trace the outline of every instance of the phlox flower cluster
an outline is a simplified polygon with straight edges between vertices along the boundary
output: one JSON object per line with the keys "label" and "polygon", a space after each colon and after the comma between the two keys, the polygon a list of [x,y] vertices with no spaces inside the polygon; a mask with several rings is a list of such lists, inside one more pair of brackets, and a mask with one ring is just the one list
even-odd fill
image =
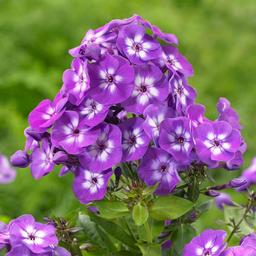
{"label": "phlox flower cluster", "polygon": [[63,73],[63,85],[53,100],[46,99],[39,103],[29,115],[29,127],[25,130],[26,142],[24,150],[16,152],[12,158],[12,163],[20,167],[30,166],[33,177],[39,179],[52,171],[56,165],[62,165],[61,175],[71,171],[74,175],[73,191],[82,204],[102,199],[107,191],[108,182],[115,167],[124,163],[136,165],[139,176],[148,187],[158,183],[156,194],[163,195],[171,193],[180,181],[179,172],[187,170],[191,165],[199,165],[211,168],[224,167],[228,169],[237,169],[242,163],[242,156],[245,150],[245,145],[240,133],[241,127],[238,116],[227,99],[220,98],[217,105],[218,116],[216,120],[210,120],[205,117],[205,106],[195,103],[196,92],[187,79],[194,74],[192,66],[178,50],[178,41],[175,35],[165,33],[138,15],[122,20],[113,20],[101,27],[87,32],[80,45],[69,51],[73,59],[71,67]]}
{"label": "phlox flower cluster", "polygon": [[1,222],[0,223],[0,250],[3,249],[7,250],[6,256],[22,256],[20,255],[29,256],[71,256],[71,254],[63,248],[58,246],[58,239],[56,235],[56,231],[54,226],[50,224],[43,224],[35,221],[32,215],[23,215],[11,221],[7,225]]}

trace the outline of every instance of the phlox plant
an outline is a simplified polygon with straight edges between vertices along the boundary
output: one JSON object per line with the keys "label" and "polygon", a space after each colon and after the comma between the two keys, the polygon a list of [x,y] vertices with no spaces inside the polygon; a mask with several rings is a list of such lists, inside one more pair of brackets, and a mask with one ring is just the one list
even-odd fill
{"label": "phlox plant", "polygon": [[[47,224],[38,224],[45,232],[38,231],[32,216],[20,216],[30,221],[13,221],[0,231],[0,243],[10,254],[14,250],[26,250],[27,255],[48,255],[50,247],[52,255],[67,255],[66,249],[57,249],[57,241],[74,255],[140,255],[211,256],[256,255],[255,212],[255,204],[256,196],[251,187],[256,181],[256,161],[238,177],[225,184],[214,184],[211,175],[215,169],[222,168],[224,172],[239,169],[243,163],[243,155],[246,150],[246,144],[241,134],[241,126],[238,115],[227,99],[221,97],[217,103],[218,114],[215,120],[206,118],[204,105],[196,103],[197,92],[189,83],[188,78],[193,75],[193,67],[178,49],[178,40],[175,35],[162,32],[159,28],[137,15],[127,19],[113,20],[101,27],[87,32],[80,45],[68,51],[73,58],[70,68],[64,71],[62,78],[63,84],[53,100],[47,99],[40,102],[31,112],[28,117],[29,127],[25,130],[26,142],[24,149],[12,154],[11,163],[18,168],[30,167],[32,175],[35,179],[40,179],[54,171],[57,165],[61,165],[60,176],[73,175],[73,193],[83,206],[70,221],[66,216],[47,218]],[[229,213],[225,219],[228,229],[223,222],[223,230],[208,229],[199,234],[193,225],[203,213],[212,206],[212,201],[221,209]],[[234,189],[247,195],[247,201],[243,206],[233,202],[230,196],[221,190]],[[241,238],[241,244],[232,247],[234,239]],[[245,224],[246,232],[239,232]],[[53,225],[49,229],[42,225]],[[1,239],[5,235],[4,243]]]}

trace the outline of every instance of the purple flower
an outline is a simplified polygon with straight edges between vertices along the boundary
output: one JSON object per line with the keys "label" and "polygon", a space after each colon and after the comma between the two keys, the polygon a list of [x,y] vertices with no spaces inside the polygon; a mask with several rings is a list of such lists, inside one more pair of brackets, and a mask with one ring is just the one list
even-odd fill
{"label": "purple flower", "polygon": [[134,78],[134,71],[132,67],[127,60],[121,57],[117,56],[106,55],[105,58],[98,63],[88,65],[89,73],[91,81],[91,88],[90,92],[91,97],[100,103],[105,104],[114,104],[122,102],[128,98],[131,94],[133,90],[134,86],[133,82]]}
{"label": "purple flower", "polygon": [[196,97],[196,91],[192,87],[187,84],[187,82],[184,77],[179,77],[181,76],[174,75],[170,80],[169,82],[170,84],[172,95],[172,101],[174,102],[176,110],[180,113],[184,113],[187,108],[187,106],[191,105],[194,101]]}
{"label": "purple flower", "polygon": [[235,153],[239,148],[241,144],[241,136],[239,130],[233,130],[231,126],[227,122],[223,121],[216,121],[211,123],[210,122],[201,124],[196,130],[196,149],[199,157],[202,162],[209,164],[213,164],[217,162],[223,161],[225,162],[231,160],[234,156]]}
{"label": "purple flower", "polygon": [[39,103],[39,105],[30,113],[28,118],[31,128],[39,132],[45,131],[50,127],[51,127],[56,120],[61,116],[64,111],[63,109],[67,101],[67,98],[61,98],[58,94],[52,103],[49,99],[46,99]]}
{"label": "purple flower", "polygon": [[179,176],[177,172],[177,164],[173,157],[166,152],[161,149],[157,148],[150,148],[146,153],[143,158],[138,170],[139,175],[142,180],[149,186],[153,186],[157,183],[159,183],[158,187],[155,192],[156,194],[161,195],[165,195],[171,193],[179,182],[180,180]]}
{"label": "purple flower", "polygon": [[53,146],[52,148],[48,139],[43,139],[42,142],[42,146],[37,148],[32,152],[31,159],[31,167],[30,165],[32,175],[35,179],[39,179],[49,173],[54,169],[53,154]]}
{"label": "purple flower", "polygon": [[177,48],[172,46],[163,46],[162,48],[163,50],[162,55],[159,61],[161,66],[165,66],[170,70],[175,73],[177,73],[177,72],[182,74],[185,76],[192,76],[193,74],[193,69],[192,65],[188,62],[184,56],[180,54]]}
{"label": "purple flower", "polygon": [[17,151],[10,157],[10,161],[12,165],[18,167],[23,168],[27,167],[30,163],[30,159],[28,154],[25,151],[19,150]]}
{"label": "purple flower", "polygon": [[161,53],[161,48],[159,43],[150,36],[145,33],[145,28],[141,26],[132,24],[122,28],[118,35],[117,42],[117,47],[121,53],[125,55],[133,64],[142,64],[147,61],[155,59],[160,57]]}
{"label": "purple flower", "polygon": [[87,90],[90,88],[90,79],[88,75],[87,68],[87,61],[82,61],[81,59],[77,58],[75,59],[74,59],[71,65],[71,69],[66,70],[63,74],[63,79],[65,91],[69,94],[69,100],[72,104],[77,105],[79,105],[83,99]]}
{"label": "purple flower", "polygon": [[170,153],[179,163],[183,163],[185,164],[189,162],[190,158],[189,158],[191,151],[193,147],[193,143],[192,138],[190,124],[189,119],[184,117],[180,117],[176,118],[171,118],[165,119],[162,123],[160,127],[160,134],[159,141],[160,147]]}
{"label": "purple flower", "polygon": [[193,127],[197,127],[205,121],[205,106],[204,106],[200,104],[192,104],[187,107],[187,115],[191,122]]}
{"label": "purple flower", "polygon": [[0,223],[0,250],[4,248],[8,243],[9,245],[9,234],[8,227],[5,223],[1,222]]}
{"label": "purple flower", "polygon": [[174,117],[174,111],[170,108],[162,104],[156,105],[150,104],[144,111],[144,116],[146,117],[143,127],[145,131],[149,137],[155,140],[158,139],[160,130],[160,124],[167,118]]}
{"label": "purple flower", "polygon": [[122,104],[128,112],[132,112],[138,114],[142,114],[147,106],[153,103],[158,104],[166,99],[168,95],[168,84],[166,79],[159,68],[154,65],[151,64],[147,65],[142,65],[135,68],[135,82],[134,80],[135,86],[132,95],[127,101]]}
{"label": "purple flower", "polygon": [[53,142],[55,146],[60,146],[64,149],[71,154],[77,154],[82,152],[83,148],[94,143],[99,135],[99,130],[91,128],[85,125],[87,120],[84,121],[77,112],[73,111],[66,111],[62,116],[55,124],[52,131],[52,138],[51,136]]}
{"label": "purple flower", "polygon": [[109,107],[100,103],[96,101],[90,97],[86,97],[83,102],[79,105],[79,112],[83,119],[84,124],[88,126],[95,126],[104,121],[108,113]]}
{"label": "purple flower", "polygon": [[226,236],[226,232],[221,230],[207,230],[203,232],[198,236],[192,239],[190,243],[186,245],[184,249],[183,256],[219,256],[224,250],[226,246],[227,245],[223,242]]}
{"label": "purple flower", "polygon": [[241,246],[234,246],[229,248],[219,256],[255,256],[256,254],[256,250],[252,249],[253,248],[248,248]]}
{"label": "purple flower", "polygon": [[0,154],[0,184],[8,184],[14,181],[16,177],[16,171],[10,164],[8,158],[3,155]]}
{"label": "purple flower", "polygon": [[218,208],[222,210],[223,210],[223,209],[225,205],[230,206],[234,206],[234,204],[231,198],[228,194],[224,193],[219,193],[219,195],[214,198],[215,203]]}
{"label": "purple flower", "polygon": [[55,246],[58,244],[58,240],[55,234],[55,228],[51,225],[43,224],[36,222],[32,215],[23,215],[14,220],[9,224],[10,242],[13,247],[16,245],[22,245],[28,248],[32,252],[36,254],[41,253],[45,253],[50,246]]}
{"label": "purple flower", "polygon": [[241,127],[239,117],[235,110],[232,108],[230,102],[225,98],[220,98],[217,104],[217,109],[219,113],[218,121],[225,121],[229,123],[234,129],[241,129]]}
{"label": "purple flower", "polygon": [[243,238],[240,243],[241,246],[245,247],[249,247],[255,250],[256,250],[256,233],[252,233],[244,237]]}
{"label": "purple flower", "polygon": [[123,156],[122,160],[123,162],[130,161],[134,161],[140,159],[144,155],[147,150],[150,140],[150,139],[147,135],[143,129],[143,125],[144,119],[140,118],[132,118],[125,121],[121,124],[119,126],[122,132],[122,140]]}
{"label": "purple flower", "polygon": [[100,135],[94,144],[87,147],[83,153],[80,157],[80,162],[84,168],[93,171],[100,171],[108,169],[117,164],[119,164],[122,158],[122,154],[121,139],[122,135],[120,130],[117,126],[110,124],[100,124]]}
{"label": "purple flower", "polygon": [[75,178],[73,185],[73,190],[76,196],[80,201],[81,203],[86,204],[92,201],[99,200],[103,199],[106,193],[107,189],[108,182],[112,174],[112,173],[111,169],[106,170],[101,172],[92,172],[88,170],[80,168],[78,172],[78,174]]}

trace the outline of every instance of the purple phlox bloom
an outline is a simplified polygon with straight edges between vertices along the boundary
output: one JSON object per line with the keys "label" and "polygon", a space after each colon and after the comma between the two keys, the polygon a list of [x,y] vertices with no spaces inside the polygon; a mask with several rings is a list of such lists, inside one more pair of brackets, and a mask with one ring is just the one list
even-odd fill
{"label": "purple phlox bloom", "polygon": [[8,184],[14,181],[16,177],[16,171],[11,165],[7,157],[3,155],[0,154],[0,184]]}
{"label": "purple phlox bloom", "polygon": [[117,126],[110,124],[104,124],[104,123],[99,126],[100,134],[96,141],[93,145],[88,146],[80,156],[80,162],[84,168],[93,171],[100,171],[108,169],[117,164],[121,162],[122,156],[122,152],[121,139],[122,135],[120,130]]}
{"label": "purple phlox bloom", "polygon": [[38,132],[34,130],[30,127],[28,127],[24,130],[24,134],[26,138],[26,141],[24,149],[26,151],[33,150],[37,147],[39,146],[39,142],[42,138],[44,134],[45,133]]}
{"label": "purple phlox bloom", "polygon": [[151,104],[158,104],[166,99],[168,95],[168,82],[164,75],[158,67],[152,64],[147,65],[143,65],[135,67],[135,78],[134,82],[135,86],[131,96],[127,101],[123,103],[126,111],[131,112],[138,114],[142,114],[146,107]]}
{"label": "purple phlox bloom", "polygon": [[75,59],[74,59],[71,65],[71,69],[66,70],[63,74],[63,79],[65,91],[69,94],[69,100],[72,104],[77,105],[79,105],[83,99],[85,95],[86,91],[88,91],[90,87],[90,79],[87,70],[87,61],[82,61],[81,59],[77,58]]}
{"label": "purple phlox bloom", "polygon": [[96,101],[90,97],[86,97],[80,105],[79,108],[79,112],[82,117],[85,124],[86,125],[91,126],[95,126],[104,121],[108,113],[109,107],[100,103]]}
{"label": "purple phlox bloom", "polygon": [[94,172],[84,169],[80,168],[77,176],[75,177],[73,185],[73,190],[76,196],[79,200],[81,203],[86,204],[92,201],[99,200],[103,199],[106,193],[107,189],[108,182],[112,174],[112,173],[111,169],[106,170],[101,172]]}
{"label": "purple phlox bloom", "polygon": [[187,107],[187,115],[191,122],[193,127],[197,127],[201,124],[206,121],[205,118],[205,106],[204,106],[200,104],[192,104]]}
{"label": "purple phlox bloom", "polygon": [[78,154],[82,152],[84,147],[91,145],[95,142],[99,134],[99,130],[95,128],[91,128],[86,125],[87,120],[80,117],[78,113],[74,111],[66,111],[61,117],[55,124],[52,131],[52,141],[56,146],[60,146],[70,154]]}
{"label": "purple phlox bloom", "polygon": [[231,182],[231,186],[235,188],[237,191],[241,191],[245,190],[251,186],[251,185],[256,184],[256,157],[254,157],[252,161],[250,166],[246,169],[243,172],[240,178],[233,179]]}
{"label": "purple phlox bloom", "polygon": [[169,81],[171,93],[172,93],[173,101],[175,105],[176,110],[180,113],[184,113],[187,108],[187,106],[192,105],[196,97],[196,91],[190,86],[188,84],[185,78],[180,76],[174,75]]}
{"label": "purple phlox bloom", "polygon": [[99,63],[95,63],[88,65],[89,73],[91,81],[91,89],[89,93],[91,96],[93,98],[100,103],[107,105],[108,104],[114,104],[122,102],[128,98],[131,94],[133,90],[134,86],[133,82],[134,78],[134,72],[133,68],[126,59],[122,58],[124,57],[107,55]]}
{"label": "purple phlox bloom", "polygon": [[148,136],[154,140],[155,141],[158,139],[160,130],[160,124],[167,118],[174,117],[174,110],[162,104],[157,105],[151,104],[145,109],[143,115],[146,117],[143,127]]}
{"label": "purple phlox bloom", "polygon": [[223,242],[226,236],[226,232],[221,230],[206,230],[203,232],[198,236],[192,239],[191,242],[186,245],[184,249],[183,256],[219,256],[224,250],[226,246],[227,245]]}
{"label": "purple phlox bloom", "polygon": [[35,148],[31,155],[31,167],[30,165],[32,176],[36,179],[40,179],[41,177],[46,175],[51,172],[54,168],[53,156],[53,152],[54,148],[51,145],[48,139],[44,139],[43,138],[41,147]]}
{"label": "purple phlox bloom", "polygon": [[182,74],[187,77],[188,76],[192,76],[193,74],[193,69],[192,65],[188,62],[184,56],[180,54],[178,48],[171,46],[163,46],[162,49],[163,49],[161,58],[159,60],[161,68],[162,67],[166,66],[168,69],[175,73]]}
{"label": "purple phlox bloom", "polygon": [[12,165],[18,167],[23,168],[27,167],[30,163],[30,158],[28,154],[25,151],[19,150],[17,151],[10,157],[10,161]]}
{"label": "purple phlox bloom", "polygon": [[150,140],[150,139],[145,132],[143,128],[143,125],[144,119],[140,118],[132,118],[125,121],[119,125],[120,130],[121,128],[122,136],[122,142],[123,154],[122,160],[123,162],[130,161],[134,161],[140,159],[145,153],[147,151]]}
{"label": "purple phlox bloom", "polygon": [[58,240],[55,234],[55,229],[53,225],[43,224],[36,222],[32,215],[23,215],[14,220],[10,222],[9,226],[10,238],[10,242],[13,247],[16,245],[23,245],[27,247],[30,251],[36,254],[41,253],[45,253],[50,246],[55,246],[58,244]]}
{"label": "purple phlox bloom", "polygon": [[232,159],[226,162],[226,168],[229,170],[236,170],[240,168],[243,164],[243,156],[241,152],[239,151],[237,151]]}
{"label": "purple phlox bloom", "polygon": [[160,127],[160,132],[159,143],[160,147],[168,152],[180,163],[187,164],[190,160],[190,154],[193,147],[193,143],[191,131],[190,122],[188,118],[184,117],[180,117],[176,118],[168,118],[163,121]]}
{"label": "purple phlox bloom", "polygon": [[219,193],[219,195],[214,198],[215,203],[218,208],[222,210],[223,210],[223,209],[225,205],[230,206],[234,206],[234,203],[229,195],[225,193]]}
{"label": "purple phlox bloom", "polygon": [[222,121],[216,121],[211,123],[210,122],[201,124],[196,130],[196,147],[197,153],[201,161],[210,165],[218,162],[224,162],[228,161],[232,159],[239,148],[241,144],[241,136],[239,131],[232,129],[228,122]]}
{"label": "purple phlox bloom", "polygon": [[244,237],[243,238],[240,243],[241,246],[245,247],[249,247],[255,250],[256,250],[256,233],[252,233]]}
{"label": "purple phlox bloom", "polygon": [[240,130],[242,127],[240,124],[239,116],[236,111],[232,108],[230,102],[225,98],[220,98],[217,104],[217,109],[219,113],[218,119],[217,120],[221,121],[225,121],[229,123],[234,129],[236,129]]}
{"label": "purple phlox bloom", "polygon": [[247,247],[239,246],[233,246],[235,247],[231,247],[224,251],[220,256],[256,256],[256,250],[253,249],[248,247],[247,249]]}
{"label": "purple phlox bloom", "polygon": [[46,99],[40,102],[36,108],[35,107],[29,115],[28,120],[31,127],[33,129],[38,132],[42,132],[47,130],[48,128],[52,126],[55,121],[61,116],[64,111],[64,107],[67,101],[67,97],[62,98],[58,95],[57,95],[53,102],[48,99]]}
{"label": "purple phlox bloom", "polygon": [[120,52],[124,55],[134,64],[142,64],[147,61],[155,59],[160,57],[161,53],[161,48],[160,44],[149,35],[145,34],[145,29],[143,26],[132,24],[126,26],[121,29],[118,35],[117,42],[117,47]]}
{"label": "purple phlox bloom", "polygon": [[158,148],[150,148],[146,153],[143,158],[139,167],[138,173],[141,179],[145,182],[147,186],[152,186],[159,182],[158,188],[154,192],[159,195],[163,195],[170,194],[174,190],[176,186],[180,181],[179,174],[178,176],[177,170],[178,166],[176,162],[170,154],[163,150]]}

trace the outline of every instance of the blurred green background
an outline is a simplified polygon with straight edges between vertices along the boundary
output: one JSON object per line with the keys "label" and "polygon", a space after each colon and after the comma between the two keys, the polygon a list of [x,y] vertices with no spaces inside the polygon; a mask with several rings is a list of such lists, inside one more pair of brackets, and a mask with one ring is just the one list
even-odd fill
{"label": "blurred green background", "polygon": [[[234,0],[230,1],[218,0],[149,0],[145,1],[95,0],[0,0],[0,152],[8,155],[23,147],[24,141],[23,131],[27,124],[28,113],[44,98],[53,98],[55,94],[62,85],[61,77],[64,70],[69,67],[72,58],[67,54],[69,49],[79,44],[85,32],[90,28],[96,28],[113,19],[128,17],[135,13],[140,15],[157,25],[164,31],[176,34],[180,41],[180,49],[193,65],[195,70],[195,75],[189,82],[198,90],[198,102],[205,104],[207,108],[207,117],[216,118],[215,104],[220,96],[227,97],[241,116],[241,120],[245,129],[243,133],[248,144],[248,151],[245,156],[245,167],[249,164],[250,158],[256,154],[256,134],[255,130],[256,116],[255,112],[256,104],[256,46],[256,0]],[[33,213],[38,219],[52,214],[59,215],[65,215],[79,205],[72,193],[72,179],[71,175],[59,179],[57,171],[39,181],[33,180],[28,169],[18,171],[17,179],[13,184],[0,186],[0,215],[15,217],[24,213]],[[215,219],[222,214],[219,210],[211,210],[198,225],[200,229],[204,227],[215,226]],[[222,182],[228,180],[233,174],[224,170],[217,170],[215,176]]]}

